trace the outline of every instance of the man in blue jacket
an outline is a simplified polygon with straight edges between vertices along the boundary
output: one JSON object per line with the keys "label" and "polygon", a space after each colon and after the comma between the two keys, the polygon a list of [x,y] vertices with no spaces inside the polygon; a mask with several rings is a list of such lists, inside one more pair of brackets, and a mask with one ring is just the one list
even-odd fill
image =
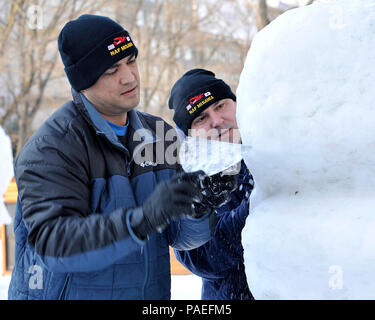
{"label": "man in blue jacket", "polygon": [[[14,224],[16,245],[15,252],[15,263],[9,289],[9,299],[170,299],[170,268],[169,245],[180,250],[188,250],[201,246],[211,238],[210,224],[212,216],[199,214],[194,208],[194,204],[201,201],[200,180],[205,177],[200,172],[191,174],[177,173],[179,166],[159,158],[165,155],[157,150],[164,150],[174,142],[164,140],[164,135],[171,127],[159,118],[133,110],[140,101],[140,83],[136,59],[138,51],[127,31],[114,21],[105,17],[93,15],[84,15],[64,25],[58,39],[58,46],[68,79],[72,87],[73,100],[60,107],[32,136],[18,156],[15,166],[15,176],[19,193]],[[161,133],[156,129],[158,120],[164,127]]]}
{"label": "man in blue jacket", "polygon": [[[243,249],[241,242],[241,233],[249,212],[249,197],[253,188],[253,179],[243,160],[237,177],[238,183],[237,189],[232,192],[230,201],[215,210],[218,217],[218,221],[212,239],[201,247],[187,251],[178,249],[176,253],[177,259],[185,266],[195,274],[202,277],[202,299],[215,300],[227,299],[244,300],[253,298],[249,289],[244,268]],[[179,129],[186,135],[196,136],[223,141],[237,143],[241,143],[236,120],[236,98],[228,85],[222,80],[216,78],[213,72],[202,69],[193,69],[183,75],[172,88],[169,103],[169,108],[174,109],[174,120]],[[222,179],[219,174],[215,179]]]}

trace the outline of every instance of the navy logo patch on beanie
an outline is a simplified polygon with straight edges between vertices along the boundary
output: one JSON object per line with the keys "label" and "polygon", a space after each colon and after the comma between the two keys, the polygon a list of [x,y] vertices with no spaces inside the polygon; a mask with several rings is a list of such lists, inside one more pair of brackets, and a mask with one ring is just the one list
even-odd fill
{"label": "navy logo patch on beanie", "polygon": [[214,99],[214,96],[208,91],[209,92],[202,93],[189,99],[189,103],[186,107],[187,112],[188,111],[190,115],[192,114],[200,108],[210,101]]}
{"label": "navy logo patch on beanie", "polygon": [[[133,46],[134,46],[133,42],[131,40],[130,36],[120,36],[122,37],[117,37],[113,39],[113,43],[111,44],[107,47],[110,52],[110,55],[113,56]],[[124,43],[121,47],[115,48],[120,44],[121,44]]]}

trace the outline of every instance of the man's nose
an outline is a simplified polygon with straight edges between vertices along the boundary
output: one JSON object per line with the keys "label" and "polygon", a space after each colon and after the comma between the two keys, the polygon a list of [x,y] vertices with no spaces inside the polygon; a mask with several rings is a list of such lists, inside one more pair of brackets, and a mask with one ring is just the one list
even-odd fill
{"label": "man's nose", "polygon": [[224,120],[220,115],[214,112],[211,115],[211,127],[213,128],[217,128],[221,126],[223,124]]}
{"label": "man's nose", "polygon": [[122,66],[120,70],[120,82],[122,85],[126,85],[134,82],[135,78],[135,76],[130,68],[126,65],[124,66]]}

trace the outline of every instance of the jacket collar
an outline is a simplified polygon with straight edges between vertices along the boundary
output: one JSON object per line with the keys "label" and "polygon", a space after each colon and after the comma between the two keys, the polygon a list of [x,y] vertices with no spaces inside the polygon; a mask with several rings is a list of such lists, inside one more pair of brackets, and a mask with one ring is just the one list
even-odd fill
{"label": "jacket collar", "polygon": [[[96,130],[96,134],[100,135],[104,135],[110,142],[124,150],[124,147],[119,141],[117,136],[107,122],[87,98],[83,94],[76,91],[72,88],[72,94],[74,103],[85,113]],[[144,126],[137,112],[133,109],[128,112],[129,121],[129,125],[139,137],[139,141],[143,141],[142,145],[159,141],[160,139],[159,137],[153,136],[149,129]]]}

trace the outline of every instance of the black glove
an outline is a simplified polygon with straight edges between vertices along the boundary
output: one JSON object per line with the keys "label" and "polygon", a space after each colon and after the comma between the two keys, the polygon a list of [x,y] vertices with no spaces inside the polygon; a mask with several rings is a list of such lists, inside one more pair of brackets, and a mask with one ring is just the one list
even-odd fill
{"label": "black glove", "polygon": [[202,200],[198,202],[194,201],[193,203],[194,207],[194,214],[190,216],[195,218],[199,218],[205,215],[210,214],[210,223],[211,235],[213,236],[218,218],[216,214],[211,214],[215,209],[220,207],[229,201],[231,198],[230,194],[237,188],[238,174],[229,175],[222,172],[211,176],[206,176],[201,179],[199,185],[200,191],[203,196]]}
{"label": "black glove", "polygon": [[214,209],[213,207],[203,203],[201,201],[199,202],[193,202],[194,213],[191,215],[190,216],[194,218],[198,219],[202,217],[207,214],[212,213]]}
{"label": "black glove", "polygon": [[221,172],[212,176],[208,176],[201,180],[201,186],[203,198],[201,202],[202,205],[208,208],[218,208],[225,204],[231,199],[230,195],[237,187],[237,183],[238,175],[228,175],[222,172]]}
{"label": "black glove", "polygon": [[134,232],[139,238],[144,239],[152,233],[156,231],[161,232],[173,218],[178,218],[184,216],[195,216],[193,201],[200,203],[202,199],[201,191],[199,187],[201,179],[207,177],[202,170],[194,173],[180,173],[170,180],[159,183],[149,198],[145,201],[141,207],[134,209],[133,213],[130,220],[130,224]]}

